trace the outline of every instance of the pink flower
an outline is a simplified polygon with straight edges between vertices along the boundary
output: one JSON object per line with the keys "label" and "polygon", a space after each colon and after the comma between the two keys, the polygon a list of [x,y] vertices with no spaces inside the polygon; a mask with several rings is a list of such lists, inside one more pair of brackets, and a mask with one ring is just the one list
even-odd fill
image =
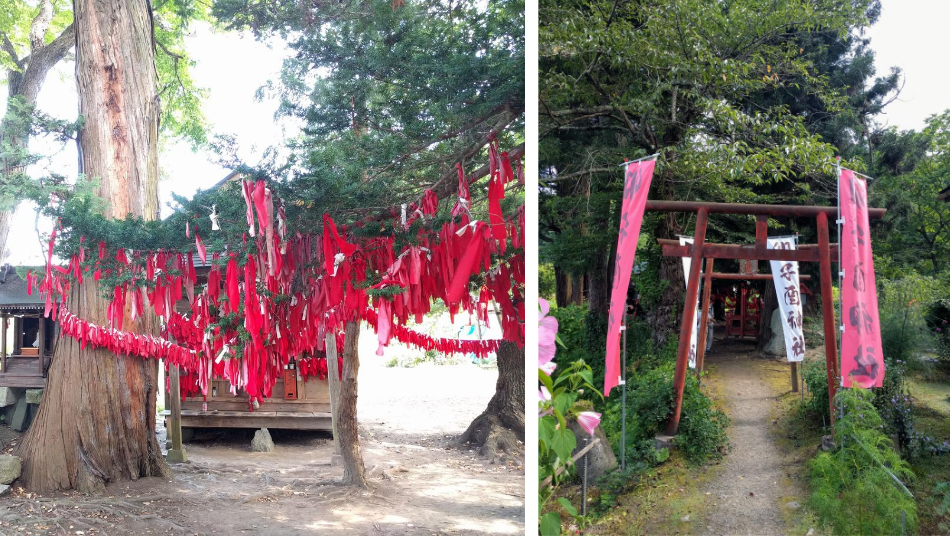
{"label": "pink flower", "polygon": [[557,366],[551,362],[555,355],[556,351],[556,337],[558,329],[558,324],[557,319],[548,315],[550,307],[547,301],[543,299],[539,299],[539,303],[541,312],[539,324],[539,350],[538,354],[539,366],[546,374],[550,375]]}
{"label": "pink flower", "polygon": [[542,402],[546,402],[551,400],[551,395],[547,388],[542,385],[539,390],[539,400]]}
{"label": "pink flower", "polygon": [[599,425],[601,418],[601,414],[596,412],[584,411],[577,416],[577,422],[587,433],[593,436],[597,427]]}

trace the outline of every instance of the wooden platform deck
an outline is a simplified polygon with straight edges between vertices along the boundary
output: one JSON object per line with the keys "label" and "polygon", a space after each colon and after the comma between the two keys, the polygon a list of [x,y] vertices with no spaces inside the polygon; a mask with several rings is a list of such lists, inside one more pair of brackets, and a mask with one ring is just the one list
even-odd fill
{"label": "wooden platform deck", "polygon": [[6,360],[6,370],[0,371],[0,387],[37,388],[44,388],[46,384],[46,378],[40,373],[37,360],[38,358],[34,356],[23,357],[13,356],[8,356]]}
{"label": "wooden platform deck", "polygon": [[[326,412],[282,411],[221,411],[211,410],[205,411],[182,409],[182,428],[262,428],[308,430],[332,430],[331,414]],[[161,413],[167,421],[170,411],[166,410]]]}

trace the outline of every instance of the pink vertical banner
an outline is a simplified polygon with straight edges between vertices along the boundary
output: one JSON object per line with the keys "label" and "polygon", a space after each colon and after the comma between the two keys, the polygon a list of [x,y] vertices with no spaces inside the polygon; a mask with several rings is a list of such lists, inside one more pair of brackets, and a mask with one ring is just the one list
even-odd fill
{"label": "pink vertical banner", "polygon": [[841,237],[841,269],[843,273],[841,293],[844,330],[841,341],[841,371],[844,387],[858,386],[862,388],[881,387],[884,375],[884,365],[880,334],[878,305],[872,252],[870,240],[866,182],[849,169],[841,169],[839,179],[839,216],[843,221]]}
{"label": "pink vertical banner", "polygon": [[656,161],[651,159],[628,163],[626,167],[621,216],[609,314],[606,349],[606,367],[604,387],[604,395],[608,396],[611,389],[620,383],[620,361],[619,350],[620,330],[625,312],[627,293],[648,194]]}

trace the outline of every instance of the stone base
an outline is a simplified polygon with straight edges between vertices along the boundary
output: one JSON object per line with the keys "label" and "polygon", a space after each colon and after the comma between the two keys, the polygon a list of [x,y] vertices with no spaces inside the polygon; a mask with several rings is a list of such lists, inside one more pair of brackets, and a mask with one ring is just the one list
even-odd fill
{"label": "stone base", "polygon": [[255,434],[251,443],[251,450],[255,452],[273,452],[275,447],[272,439],[267,428],[260,428]]}
{"label": "stone base", "polygon": [[184,448],[179,450],[175,449],[169,449],[167,453],[166,459],[168,463],[187,463],[187,456]]}
{"label": "stone base", "polygon": [[19,389],[11,387],[0,387],[0,407],[6,407],[15,404],[19,396]]}
{"label": "stone base", "polygon": [[664,434],[660,434],[655,437],[655,450],[659,451],[665,448],[669,450],[673,449],[674,445],[674,440],[675,436]]}
{"label": "stone base", "polygon": [[836,444],[833,439],[833,435],[826,435],[822,437],[822,441],[820,447],[821,450],[827,452],[836,449]]}
{"label": "stone base", "polygon": [[39,405],[44,393],[44,389],[27,389],[25,392],[27,403],[32,404]]}

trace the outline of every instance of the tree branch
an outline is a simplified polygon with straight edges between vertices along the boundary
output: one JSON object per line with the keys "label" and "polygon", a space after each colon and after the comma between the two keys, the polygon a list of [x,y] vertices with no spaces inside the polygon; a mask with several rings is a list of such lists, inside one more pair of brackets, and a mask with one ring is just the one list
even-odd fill
{"label": "tree branch", "polygon": [[2,42],[0,42],[0,49],[1,49],[11,56],[12,61],[20,68],[22,69],[23,65],[23,60],[19,59],[15,48],[6,33],[2,33],[0,36],[2,36]]}
{"label": "tree branch", "polygon": [[603,167],[586,169],[576,172],[564,174],[559,174],[554,177],[542,179],[540,182],[544,182],[546,183],[564,181],[595,173],[603,173],[619,171],[621,165],[610,167]]}
{"label": "tree branch", "polygon": [[39,11],[32,21],[30,31],[29,38],[31,47],[31,51],[36,51],[45,46],[45,35],[49,27],[53,17],[53,6],[51,0],[43,0],[40,4]]}
{"label": "tree branch", "polygon": [[375,173],[366,180],[371,181],[377,178],[381,175],[411,156],[434,144],[454,138],[496,116],[500,113],[510,113],[510,103],[506,102],[492,110],[483,116],[475,119],[450,132],[442,134],[433,140],[424,143],[410,149],[398,157],[392,162]]}
{"label": "tree branch", "polygon": [[62,60],[65,55],[75,44],[75,26],[70,23],[52,42],[35,50],[23,61],[29,63],[22,74],[19,93],[30,103],[35,103],[36,99],[48,72],[55,64]]}

